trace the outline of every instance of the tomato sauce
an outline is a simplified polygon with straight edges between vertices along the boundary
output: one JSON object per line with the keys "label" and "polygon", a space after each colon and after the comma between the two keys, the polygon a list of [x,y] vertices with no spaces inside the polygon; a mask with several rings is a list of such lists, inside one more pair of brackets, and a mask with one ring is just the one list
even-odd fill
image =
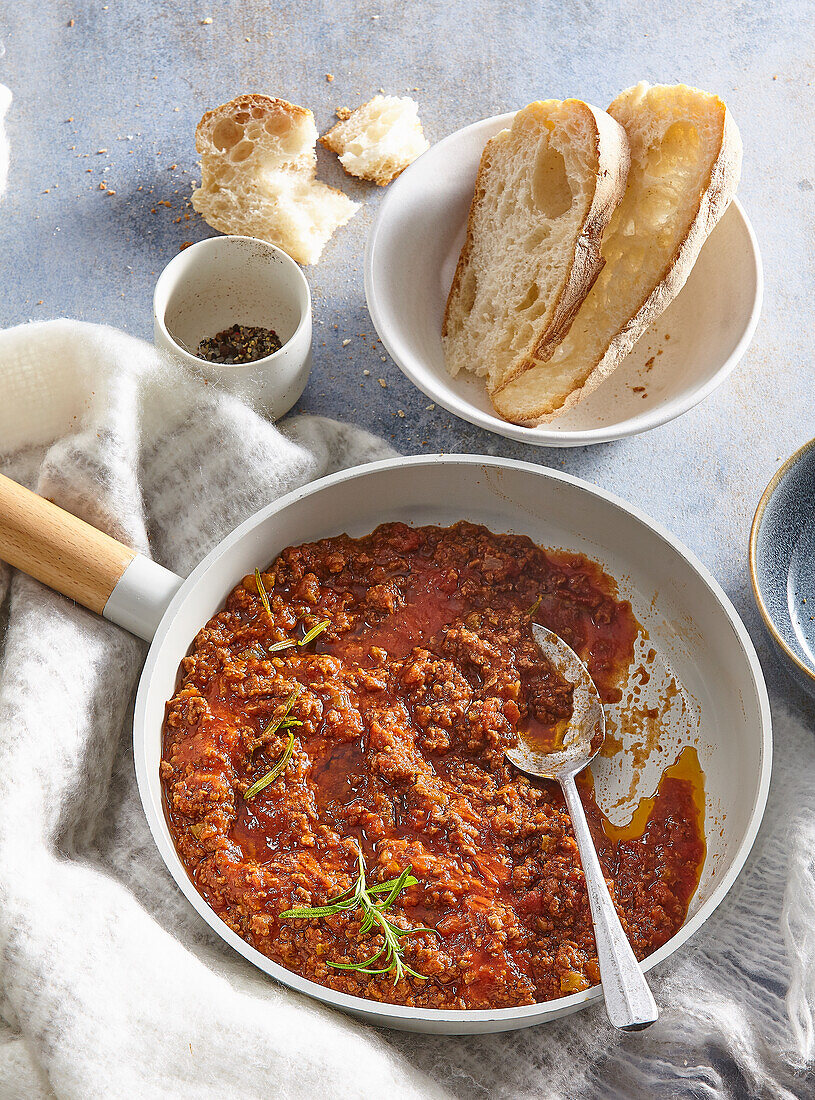
{"label": "tomato sauce", "polygon": [[[196,639],[167,710],[161,771],[168,820],[179,854],[201,894],[229,926],[266,956],[311,980],[352,995],[426,1008],[495,1008],[534,1003],[586,988],[599,978],[588,899],[568,813],[556,785],[526,778],[503,755],[524,730],[555,742],[571,712],[571,687],[544,658],[531,635],[532,618],[563,636],[587,664],[605,702],[618,701],[639,631],[630,607],[598,565],[580,555],[543,551],[528,539],[462,523],[446,528],[386,524],[361,540],[342,536],[285,550],[262,574],[268,613],[254,577],[246,577]],[[615,830],[601,817],[588,781],[580,784],[598,850],[635,953],[643,959],[678,931],[697,883],[705,852],[701,775],[684,762],[669,770],[628,830]],[[398,876],[409,864],[417,881],[395,899],[387,914],[400,928],[429,928],[403,940],[405,961],[423,977],[332,969],[330,962],[360,965],[383,943],[375,931],[362,932],[359,910],[305,920],[280,917],[288,908],[322,906],[354,882],[360,848],[370,885]],[[280,775],[254,795],[250,789],[282,760],[290,738],[293,751]],[[273,649],[279,642],[298,641],[324,620],[329,625],[309,644]],[[297,725],[275,727],[295,691],[288,717]]]}

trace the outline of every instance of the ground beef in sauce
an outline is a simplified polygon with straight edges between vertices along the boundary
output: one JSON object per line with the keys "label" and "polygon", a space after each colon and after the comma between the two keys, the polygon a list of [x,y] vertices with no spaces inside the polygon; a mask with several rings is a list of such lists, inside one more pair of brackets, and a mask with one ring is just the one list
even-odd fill
{"label": "ground beef in sauce", "polygon": [[[170,825],[177,849],[197,888],[224,921],[255,948],[293,972],[350,995],[426,1008],[501,1008],[547,1000],[594,985],[599,975],[586,891],[571,825],[557,787],[522,776],[502,755],[527,722],[548,727],[571,713],[571,688],[543,658],[531,639],[531,616],[559,634],[585,659],[605,701],[617,700],[638,629],[629,605],[598,566],[580,555],[542,551],[529,540],[462,523],[446,529],[387,524],[361,540],[342,536],[286,549],[262,575],[272,615],[266,613],[254,577],[246,577],[196,639],[182,665],[179,689],[167,706],[161,774]],[[603,862],[637,956],[643,958],[664,943],[683,923],[703,852],[689,790],[675,781],[659,794],[645,836],[613,845],[605,836],[588,787],[583,790]],[[308,920],[278,919],[287,908],[320,905],[352,884],[360,843],[371,883],[387,880],[410,864],[419,883],[402,893],[390,912],[403,927],[431,926],[405,941],[405,960],[428,980],[334,970],[326,962],[363,962],[382,942],[371,934],[359,935],[359,913]],[[281,759],[289,734],[261,735],[297,687],[293,755],[280,777],[247,803],[242,795]],[[266,646],[300,638],[325,618],[331,624],[314,642],[268,654]]]}

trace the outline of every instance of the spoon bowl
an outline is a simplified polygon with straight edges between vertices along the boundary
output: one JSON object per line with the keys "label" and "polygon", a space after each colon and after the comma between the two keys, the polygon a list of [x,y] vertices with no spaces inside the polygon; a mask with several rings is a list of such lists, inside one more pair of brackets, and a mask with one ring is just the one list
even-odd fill
{"label": "spoon bowl", "polygon": [[565,774],[574,776],[586,767],[596,755],[605,740],[605,716],[599,692],[586,667],[575,652],[557,635],[540,624],[532,623],[532,629],[536,643],[548,660],[564,678],[574,685],[572,713],[562,739],[561,747],[546,751],[521,738],[516,745],[505,750],[505,755],[517,768],[525,773],[557,781]]}
{"label": "spoon bowl", "polygon": [[572,712],[559,747],[547,752],[520,738],[516,746],[505,749],[505,756],[520,770],[535,777],[556,780],[561,786],[571,819],[583,867],[594,927],[598,958],[607,1012],[612,1025],[622,1031],[638,1031],[648,1027],[658,1019],[659,1010],[622,926],[602,870],[575,782],[575,775],[588,765],[600,749],[605,738],[605,717],[599,693],[585,665],[578,656],[560,637],[541,625],[532,623],[534,639],[544,655],[562,676],[573,685]]}

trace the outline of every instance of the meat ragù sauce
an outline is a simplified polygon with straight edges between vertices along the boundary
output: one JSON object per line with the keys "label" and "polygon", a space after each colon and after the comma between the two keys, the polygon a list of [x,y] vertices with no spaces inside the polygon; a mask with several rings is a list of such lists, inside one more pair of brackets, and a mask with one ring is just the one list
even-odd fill
{"label": "meat rag\u00f9 sauce", "polygon": [[[554,630],[584,658],[605,702],[618,701],[639,629],[630,607],[598,565],[578,554],[544,551],[522,536],[496,534],[464,522],[444,529],[391,523],[360,539],[341,536],[286,549],[257,579],[248,575],[198,636],[182,664],[178,690],[167,706],[161,773],[171,834],[192,880],[214,911],[253,947],[293,972],[349,995],[418,1007],[480,1009],[532,1004],[584,989],[600,980],[587,893],[569,817],[557,785],[526,778],[502,753],[524,730],[551,730],[571,714],[571,687],[547,662],[532,640],[532,619]],[[683,923],[704,857],[703,815],[692,783],[677,773],[660,784],[637,835],[607,833],[587,782],[581,786],[601,858],[634,951],[641,960],[666,942]],[[409,864],[416,879],[392,903],[387,915],[401,928],[430,928],[403,939],[404,961],[423,978],[335,969],[328,962],[364,964],[383,943],[376,927],[362,934],[359,909],[306,920],[280,917],[287,909],[322,906],[354,883],[360,846],[371,886],[398,876]],[[291,754],[277,778],[253,795],[252,788],[284,759],[292,735]],[[328,625],[309,643],[269,651],[275,644],[300,641],[327,619]],[[273,731],[288,702],[293,725]]]}

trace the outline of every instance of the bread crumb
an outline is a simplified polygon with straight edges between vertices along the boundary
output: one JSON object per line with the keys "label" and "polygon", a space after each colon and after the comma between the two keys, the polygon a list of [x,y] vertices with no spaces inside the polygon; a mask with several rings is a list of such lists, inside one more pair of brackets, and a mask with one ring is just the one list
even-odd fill
{"label": "bread crumb", "polygon": [[333,73],[325,73],[325,78],[328,83],[333,82],[334,78],[334,77]]}
{"label": "bread crumb", "polygon": [[75,20],[72,18],[68,20],[67,26],[72,28],[75,24]]}
{"label": "bread crumb", "polygon": [[404,418],[405,414],[404,410],[398,408],[397,413],[397,414],[400,418]]}
{"label": "bread crumb", "polygon": [[205,17],[200,21],[202,26],[203,25],[209,25],[213,23],[213,19],[210,17]]}
{"label": "bread crumb", "polygon": [[195,242],[189,241],[184,241],[179,247],[179,251],[182,251],[191,246]]}
{"label": "bread crumb", "polygon": [[383,388],[387,388],[387,384],[385,379],[379,377],[378,381],[381,387]]}
{"label": "bread crumb", "polygon": [[101,148],[96,151],[97,155],[107,154],[109,149],[105,148]]}
{"label": "bread crumb", "polygon": [[426,406],[426,411],[431,411],[435,409],[435,403],[433,403]]}
{"label": "bread crumb", "polygon": [[335,110],[336,117],[343,121],[350,117],[352,111],[348,108],[342,107]]}
{"label": "bread crumb", "polygon": [[368,376],[370,376],[370,372],[368,369],[364,369],[363,371],[363,375],[367,377]]}
{"label": "bread crumb", "polygon": [[342,345],[343,347],[347,346],[351,343],[350,339],[346,339],[342,341]]}

